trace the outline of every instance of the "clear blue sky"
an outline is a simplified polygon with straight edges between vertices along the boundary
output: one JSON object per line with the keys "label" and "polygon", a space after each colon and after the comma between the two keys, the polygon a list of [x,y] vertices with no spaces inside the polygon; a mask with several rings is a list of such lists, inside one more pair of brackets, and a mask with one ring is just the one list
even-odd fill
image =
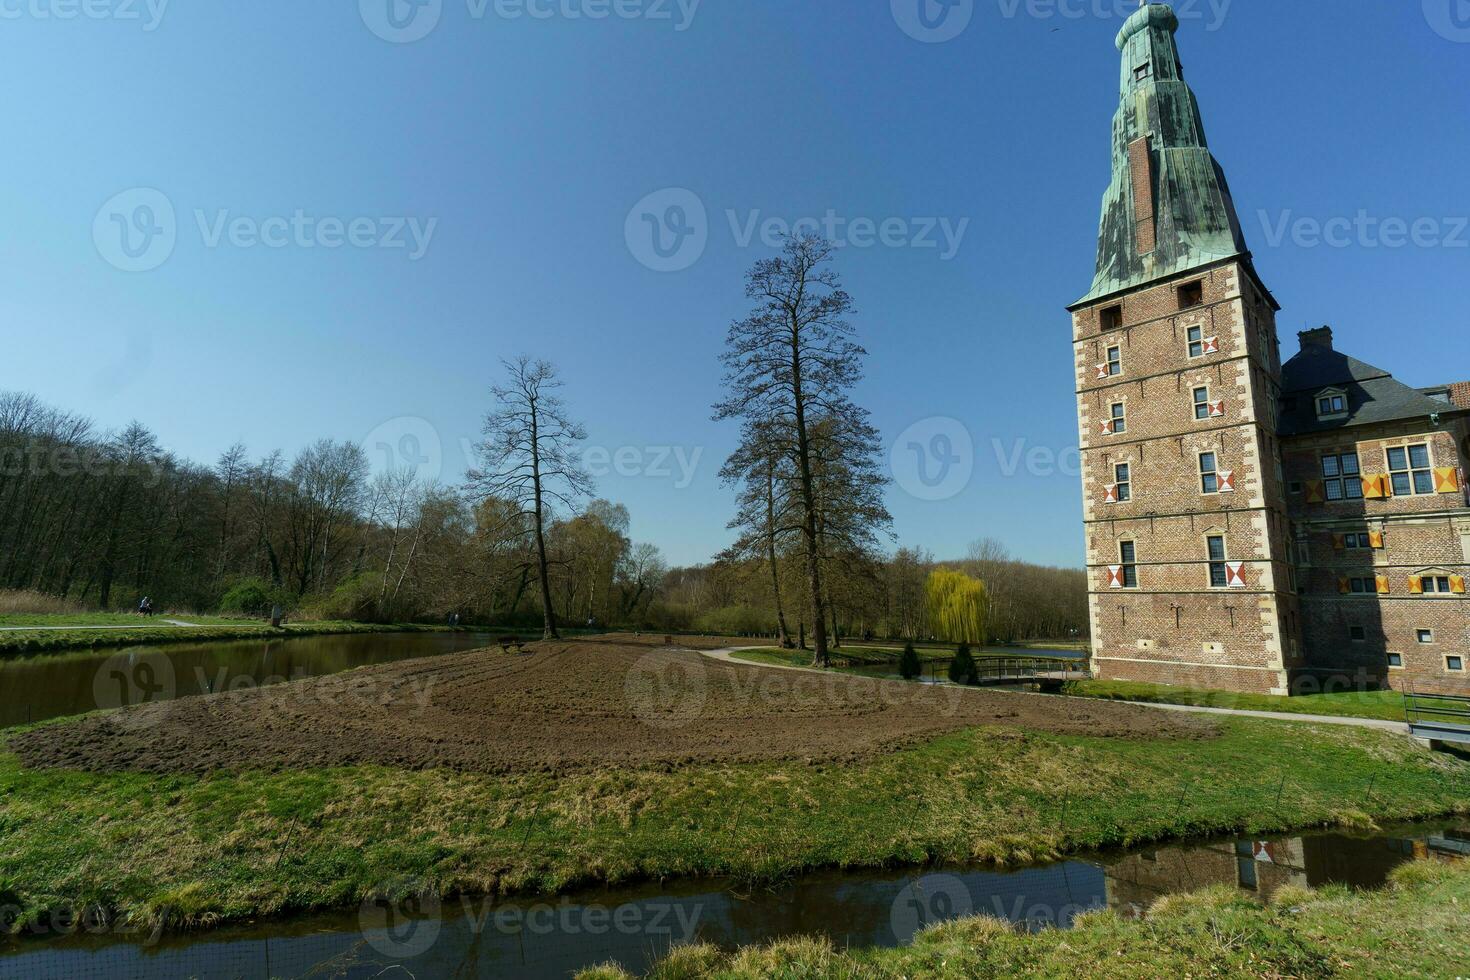
{"label": "clear blue sky", "polygon": [[[725,543],[729,498],[715,476],[735,432],[709,421],[725,324],[744,312],[741,273],[769,250],[738,226],[770,217],[902,218],[893,239],[923,231],[925,217],[968,222],[957,250],[889,246],[847,247],[839,258],[871,356],[861,397],[888,440],[924,419],[955,418],[974,440],[973,478],[930,492],[891,491],[899,540],[951,557],[987,534],[1034,561],[1081,564],[1080,489],[1071,473],[1006,472],[1016,446],[1056,454],[1076,445],[1067,306],[1089,287],[1118,77],[1113,0],[972,0],[966,29],[943,43],[921,43],[914,0],[703,0],[694,11],[669,0],[440,0],[435,28],[413,43],[388,42],[387,0],[170,2],[90,0],[102,18],[69,17],[76,0],[7,0],[0,12],[6,104],[5,219],[0,229],[0,387],[25,389],[113,428],[139,418],[178,454],[208,461],[231,442],[292,453],[314,438],[433,432],[443,445],[443,477],[457,479],[502,356],[529,351],[563,368],[569,401],[600,448],[649,447],[643,474],[602,478],[601,494],[629,505],[635,538],[657,542],[674,562],[702,561]],[[1273,3],[1183,3],[1182,54],[1265,279],[1281,301],[1287,350],[1304,324],[1334,324],[1341,346],[1419,386],[1470,377],[1464,302],[1470,262],[1467,183],[1470,5],[1461,0],[1295,0]],[[690,190],[707,212],[705,251],[688,269],[657,273],[639,260],[637,202],[668,187]],[[1434,218],[1440,243],[1387,248],[1375,233],[1352,233],[1346,248],[1311,243],[1310,228],[1271,244],[1258,212],[1270,219]],[[152,271],[121,272],[113,213],[153,229],[134,194],[108,210],[103,203],[130,188],[156,188],[176,213],[173,251]],[[436,223],[421,258],[410,248],[304,247],[283,223],[299,210],[312,218],[373,219],[358,232],[374,242],[400,218]],[[210,237],[222,213],[258,223],[280,248]],[[688,486],[656,447],[701,454]],[[927,422],[916,431],[925,446],[945,430]],[[665,194],[647,212],[673,221]]]}

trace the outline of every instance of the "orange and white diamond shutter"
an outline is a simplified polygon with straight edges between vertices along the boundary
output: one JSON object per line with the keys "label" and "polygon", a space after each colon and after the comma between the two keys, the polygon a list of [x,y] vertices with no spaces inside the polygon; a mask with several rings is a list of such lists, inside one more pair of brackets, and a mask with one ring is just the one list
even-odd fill
{"label": "orange and white diamond shutter", "polygon": [[1103,492],[1104,492],[1103,501],[1105,504],[1118,503],[1118,487],[1116,484],[1104,485]]}
{"label": "orange and white diamond shutter", "polygon": [[1236,492],[1236,475],[1234,471],[1227,470],[1219,472],[1218,485],[1218,492],[1223,493],[1232,492]]}
{"label": "orange and white diamond shutter", "polygon": [[1123,567],[1118,565],[1108,566],[1108,580],[1109,588],[1114,589],[1122,589],[1124,586],[1124,574]]}
{"label": "orange and white diamond shutter", "polygon": [[1096,365],[1096,380],[1105,380],[1110,376],[1109,365],[1105,363]]}
{"label": "orange and white diamond shutter", "polygon": [[1203,354],[1214,354],[1219,353],[1220,349],[1219,341],[1218,337],[1211,337],[1203,339]]}
{"label": "orange and white diamond shutter", "polygon": [[1114,434],[1114,420],[1108,419],[1099,423],[1100,435],[1110,435]]}
{"label": "orange and white diamond shutter", "polygon": [[1244,588],[1247,584],[1245,576],[1246,570],[1246,563],[1242,562],[1227,564],[1227,586],[1231,588]]}
{"label": "orange and white diamond shutter", "polygon": [[1209,418],[1220,418],[1225,416],[1226,412],[1226,404],[1223,399],[1218,401],[1212,401],[1209,406]]}
{"label": "orange and white diamond shutter", "polygon": [[1460,480],[1457,468],[1452,467],[1448,468],[1438,468],[1434,470],[1434,476],[1435,492],[1440,494],[1457,493],[1460,488]]}

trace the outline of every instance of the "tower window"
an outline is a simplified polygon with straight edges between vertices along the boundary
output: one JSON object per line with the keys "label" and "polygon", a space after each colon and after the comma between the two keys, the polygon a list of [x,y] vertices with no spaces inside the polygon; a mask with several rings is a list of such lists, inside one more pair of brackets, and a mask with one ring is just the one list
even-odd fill
{"label": "tower window", "polygon": [[1464,661],[1462,657],[1458,656],[1448,656],[1446,659],[1446,670],[1453,672],[1462,672],[1464,669]]}
{"label": "tower window", "polygon": [[1416,632],[1417,638],[1417,642],[1421,644],[1434,644],[1434,633],[1432,629],[1418,629]]}
{"label": "tower window", "polygon": [[1120,545],[1121,577],[1124,588],[1138,588],[1138,582],[1136,560],[1136,546],[1134,541],[1122,541]]}
{"label": "tower window", "polygon": [[1203,280],[1182,285],[1178,290],[1179,309],[1183,310],[1203,305]]}
{"label": "tower window", "polygon": [[1388,656],[1388,667],[1396,669],[1403,669],[1403,658],[1401,654],[1389,653]]}
{"label": "tower window", "polygon": [[1195,358],[1203,356],[1204,351],[1203,334],[1203,326],[1189,327],[1187,332],[1188,348],[1188,354],[1190,358]]}
{"label": "tower window", "polygon": [[1121,362],[1121,348],[1117,346],[1108,347],[1106,354],[1107,358],[1107,371],[1109,376],[1117,376],[1122,373]]}
{"label": "tower window", "polygon": [[1115,465],[1116,494],[1118,502],[1126,502],[1131,500],[1131,470],[1129,464],[1123,463]]}
{"label": "tower window", "polygon": [[1366,641],[1366,629],[1362,626],[1350,626],[1350,641],[1357,643],[1361,643]]}
{"label": "tower window", "polygon": [[1099,316],[1100,331],[1106,332],[1118,329],[1122,324],[1122,309],[1121,304],[1101,309]]}
{"label": "tower window", "polygon": [[1142,81],[1152,76],[1152,68],[1149,62],[1135,68],[1135,81]]}
{"label": "tower window", "polygon": [[1207,420],[1209,417],[1209,391],[1208,387],[1195,388],[1193,393],[1195,416],[1196,420]]}
{"label": "tower window", "polygon": [[1114,403],[1111,407],[1112,433],[1116,434],[1121,434],[1125,433],[1127,429],[1126,416],[1126,407],[1124,403]]}
{"label": "tower window", "polygon": [[1219,492],[1219,480],[1217,468],[1217,458],[1215,453],[1202,453],[1199,457],[1199,466],[1201,478],[1202,494],[1215,494]]}
{"label": "tower window", "polygon": [[1228,584],[1228,579],[1226,562],[1227,554],[1224,536],[1208,536],[1207,541],[1209,564],[1210,586],[1214,588],[1225,588]]}

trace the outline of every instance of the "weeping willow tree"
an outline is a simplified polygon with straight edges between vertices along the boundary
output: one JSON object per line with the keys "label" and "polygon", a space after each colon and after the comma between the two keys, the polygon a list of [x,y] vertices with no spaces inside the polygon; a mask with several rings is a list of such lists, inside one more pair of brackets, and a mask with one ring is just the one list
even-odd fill
{"label": "weeping willow tree", "polygon": [[926,583],[926,598],[931,627],[937,637],[952,641],[983,645],[986,640],[986,623],[989,602],[984,582],[963,573],[942,568],[932,571]]}

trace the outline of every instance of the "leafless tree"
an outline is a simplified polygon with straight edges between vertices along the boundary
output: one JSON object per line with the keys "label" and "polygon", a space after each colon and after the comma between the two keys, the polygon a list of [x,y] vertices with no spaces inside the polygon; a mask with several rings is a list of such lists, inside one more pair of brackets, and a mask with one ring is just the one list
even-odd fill
{"label": "leafless tree", "polygon": [[849,392],[861,380],[864,352],[847,320],[854,307],[836,272],[829,268],[835,246],[819,236],[788,237],[781,256],[757,262],[746,277],[746,296],[757,303],[749,316],[730,325],[724,354],[726,398],[715,405],[715,420],[744,420],[742,451],[759,452],[745,443],[758,438],[792,474],[814,643],[814,664],[827,665],[829,640],[822,575],[823,545],[822,476],[844,466],[863,480],[882,480],[875,462],[881,444],[866,411],[853,402]]}
{"label": "leafless tree", "polygon": [[592,493],[592,482],[576,454],[577,444],[586,438],[584,429],[568,415],[564,402],[556,393],[563,385],[551,363],[524,357],[502,363],[509,378],[491,389],[497,407],[484,418],[483,439],[476,447],[481,464],[468,473],[469,490],[481,499],[494,498],[513,504],[515,517],[529,517],[527,527],[534,540],[543,612],[543,637],[548,639],[559,638],[553,604],[546,541],[549,513],[557,504],[574,513],[577,500]]}

